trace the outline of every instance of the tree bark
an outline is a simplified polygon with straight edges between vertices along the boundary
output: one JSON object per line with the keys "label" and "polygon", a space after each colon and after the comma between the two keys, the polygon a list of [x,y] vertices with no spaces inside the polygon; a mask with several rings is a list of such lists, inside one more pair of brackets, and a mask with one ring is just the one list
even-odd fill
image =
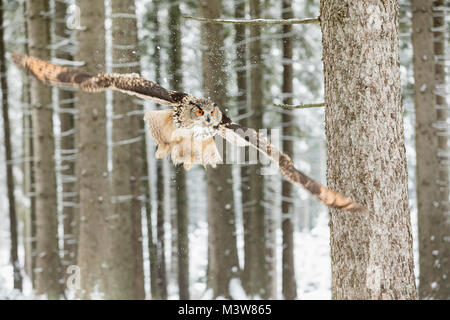
{"label": "tree bark", "polygon": [[[176,233],[177,263],[176,267],[177,268],[179,295],[180,299],[189,299],[189,247],[188,230],[189,220],[187,206],[186,175],[183,168],[180,166],[175,169],[176,201]],[[182,55],[181,32],[180,26],[181,22],[181,14],[179,4],[175,1],[171,1],[169,12],[169,41],[170,45],[169,54],[169,70],[171,89],[173,90],[182,91],[182,85],[183,81],[182,72]]]}
{"label": "tree bark", "polygon": [[[438,145],[440,151],[448,151],[448,145],[447,110],[448,106],[446,98],[446,72],[445,63],[446,37],[448,33],[445,16],[447,11],[436,11],[433,21],[434,34],[435,76],[435,92],[438,121],[440,124],[444,123],[446,127],[442,132],[438,133]],[[442,209],[439,222],[432,221],[431,226],[441,226],[439,239],[437,249],[438,255],[434,251],[435,261],[440,264],[439,271],[434,271],[434,278],[440,280],[438,292],[435,296],[435,299],[450,300],[450,279],[448,270],[450,270],[450,247],[447,240],[450,235],[450,226],[448,222],[449,198],[449,172],[447,164],[441,162],[439,180],[441,184],[440,194],[440,198]],[[433,3],[433,9],[444,8],[445,4],[443,0],[435,0]],[[439,159],[442,161],[445,156],[443,156]]]}
{"label": "tree bark", "polygon": [[[168,295],[167,290],[167,274],[166,265],[165,242],[165,232],[164,227],[166,214],[164,209],[165,197],[165,180],[163,160],[157,160],[157,206],[156,237],[157,259],[157,274],[158,296],[155,298],[162,299],[167,299]],[[159,34],[160,30],[157,13],[159,9],[160,0],[156,0],[154,3],[155,25],[155,32],[156,38],[154,39],[155,51],[155,81],[160,84],[161,78],[161,59],[160,54],[161,42]]]}
{"label": "tree bark", "polygon": [[[110,280],[108,284],[108,296],[112,299],[145,299],[143,264],[141,212],[142,204],[140,199],[142,188],[141,177],[143,173],[142,137],[140,130],[142,126],[142,118],[141,107],[134,102],[134,98],[121,93],[113,92],[113,153],[112,192],[113,214],[108,221],[108,250],[110,270]],[[111,0],[112,30],[112,71],[116,73],[139,73],[138,39],[135,6],[134,0]]]}
{"label": "tree bark", "polygon": [[[146,206],[147,226],[150,268],[150,275],[151,295],[152,299],[161,299],[162,297],[160,291],[161,279],[158,274],[160,265],[160,256],[157,245],[154,238],[153,223],[153,218],[150,206],[150,196],[149,197]],[[151,58],[155,68],[155,79],[156,83],[160,83],[161,77],[161,63],[160,50],[161,46],[160,31],[160,26],[158,17],[159,7],[159,0],[153,0],[153,10],[148,13],[153,33],[154,34],[152,43],[154,52]],[[156,159],[156,190],[157,212],[164,212],[164,183],[163,160]],[[145,194],[150,195],[150,190],[148,190]],[[145,167],[145,172],[148,172],[148,167]],[[147,149],[145,146],[145,154],[147,154]],[[150,178],[146,183],[148,187]],[[145,161],[145,165],[148,165],[148,161]]]}
{"label": "tree bark", "polygon": [[[73,132],[75,124],[74,105],[74,93],[70,90],[58,89],[60,128],[60,147],[62,192],[62,208],[64,239],[64,249],[62,259],[62,264],[63,268],[76,264],[77,254],[78,228],[78,195],[75,176],[75,156],[76,158],[75,135]],[[55,1],[54,31],[56,40],[52,41],[58,46],[55,50],[55,56],[60,59],[71,61],[73,57],[71,53],[71,45],[61,45],[61,42],[70,38],[71,31],[66,27],[66,19],[67,3],[60,1]],[[65,273],[66,277],[70,275]]]}
{"label": "tree bark", "polygon": [[[34,160],[36,179],[36,224],[37,250],[35,275],[36,295],[46,294],[49,299],[57,299],[63,294],[63,289],[60,283],[61,277],[61,268],[58,248],[57,225],[58,227],[57,214],[56,181],[54,156],[55,150],[53,132],[53,121],[52,92],[51,88],[41,83],[36,78],[31,81],[31,103],[33,107],[33,113],[32,117],[34,134],[33,139],[35,162]],[[49,12],[49,4],[47,0],[27,0],[28,47],[30,55],[49,61],[50,53],[48,47],[50,43],[50,23],[45,14]]]}
{"label": "tree bark", "polygon": [[2,27],[0,31],[0,82],[2,97],[2,109],[4,136],[6,171],[7,189],[8,203],[9,207],[10,237],[11,244],[10,247],[10,259],[13,269],[14,288],[17,289],[22,290],[22,277],[20,267],[20,262],[18,256],[18,242],[17,219],[14,190],[14,182],[12,156],[12,152],[11,139],[8,104],[8,90],[7,75],[5,51],[5,44],[3,23],[4,7],[4,1],[0,1],[0,27]]}
{"label": "tree bark", "polygon": [[[214,297],[232,298],[229,288],[231,279],[239,276],[239,265],[237,253],[235,217],[231,166],[223,164],[214,169],[209,167],[206,172],[208,201],[208,217],[210,240],[209,246],[210,254],[209,258],[210,278]],[[202,42],[203,87],[204,95],[210,98],[223,108],[227,102],[226,82],[227,78],[224,68],[225,61],[224,52],[224,39],[225,33],[222,25],[212,24],[203,24],[201,28]],[[199,4],[201,16],[209,18],[215,18],[220,17],[222,9],[222,0],[206,1],[200,0]]]}
{"label": "tree bark", "polygon": [[325,126],[328,152],[327,169],[328,187],[347,195],[352,195],[353,199],[369,208],[370,213],[352,214],[331,210],[330,229],[332,272],[332,299],[416,299],[412,246],[412,240],[407,188],[407,174],[402,115],[400,84],[398,28],[398,1],[368,1],[362,2],[330,0],[320,2],[325,88]]}
{"label": "tree bark", "polygon": [[[243,276],[245,289],[250,296],[259,296],[264,299],[269,297],[271,293],[269,270],[269,266],[266,260],[267,245],[267,238],[265,212],[262,202],[264,198],[264,177],[261,173],[261,164],[249,166],[249,202],[252,204],[247,213],[244,211],[244,230],[245,252],[244,274]],[[261,35],[261,26],[250,26],[250,39],[252,39],[249,45],[250,65],[250,108],[252,115],[249,119],[249,126],[258,130],[263,127],[263,115],[264,111],[263,102],[263,69]],[[260,0],[250,0],[250,17],[256,19],[261,17],[261,7]]]}
{"label": "tree bark", "polygon": [[[247,62],[247,42],[246,27],[243,25],[235,25],[236,60],[235,64],[237,69],[236,73],[238,94],[237,101],[238,116],[243,117],[239,124],[246,127],[248,126],[248,115],[249,111],[248,102],[248,87],[247,83],[248,79]],[[244,238],[247,239],[249,234],[247,229],[248,223],[248,216],[251,204],[249,194],[250,187],[249,178],[249,164],[243,163],[240,168],[241,182],[241,192],[242,214],[244,229]],[[246,13],[246,1],[240,1],[235,3],[235,18],[240,19],[244,18]],[[244,162],[249,158],[248,148],[244,148],[242,152],[243,157],[245,157],[242,162]],[[245,252],[248,252],[249,240],[245,241],[244,240]],[[245,271],[241,275],[243,284],[245,285]]]}
{"label": "tree bark", "polygon": [[[443,55],[443,40],[439,40],[440,34],[431,32],[433,27],[442,27],[442,21],[437,18],[433,18],[433,6],[438,5],[436,1],[412,0],[412,31],[414,75],[414,95],[416,118],[417,185],[418,218],[419,234],[419,265],[420,269],[419,288],[419,298],[424,299],[446,299],[450,297],[449,286],[450,280],[444,276],[448,269],[450,250],[445,242],[445,237],[449,232],[448,226],[445,222],[448,209],[448,172],[441,155],[447,151],[445,99],[437,93],[437,86],[443,79],[438,79],[444,70],[439,64],[435,62],[434,55]],[[444,127],[438,125],[444,123]]]}
{"label": "tree bark", "polygon": [[[107,269],[106,220],[110,207],[110,198],[107,163],[106,117],[105,108],[106,103],[105,94],[101,93],[93,94],[77,91],[75,104],[78,111],[77,132],[77,156],[76,163],[79,192],[80,210],[79,242],[78,247],[78,264],[81,275],[81,289],[76,295],[82,299],[89,299],[105,294],[105,285]],[[78,0],[77,4],[80,10],[80,23],[82,28],[77,32],[78,49],[75,60],[85,62],[84,71],[93,74],[104,72],[105,64],[105,31],[103,22],[105,18],[105,10],[103,1]]]}
{"label": "tree bark", "polygon": [[[24,192],[30,201],[30,207],[28,212],[27,212],[24,231],[25,233],[25,270],[31,281],[33,289],[35,286],[34,270],[36,267],[36,206],[34,168],[33,132],[32,123],[31,90],[30,86],[31,80],[27,75],[22,75],[22,97],[23,109],[22,107],[24,129],[23,133],[24,153],[25,160],[24,163]],[[28,29],[26,15],[26,0],[22,4],[22,10],[24,18],[24,33],[25,43],[23,47],[24,53],[29,54],[28,47]]]}
{"label": "tree bark", "polygon": [[[292,200],[293,192],[293,186],[290,182],[282,179],[282,200],[281,204],[282,214],[282,234],[283,239],[282,252],[282,292],[285,299],[296,299],[296,284],[294,264],[294,246],[293,205]],[[283,82],[282,89],[284,98],[282,103],[292,105],[293,83],[293,66],[291,61],[293,56],[292,33],[292,25],[283,25],[283,61]],[[285,138],[294,136],[294,127],[292,124],[294,117],[291,110],[282,112],[282,135],[284,138],[282,144],[283,152],[289,155],[294,155],[293,141]],[[292,0],[282,0],[282,19],[293,19]]]}

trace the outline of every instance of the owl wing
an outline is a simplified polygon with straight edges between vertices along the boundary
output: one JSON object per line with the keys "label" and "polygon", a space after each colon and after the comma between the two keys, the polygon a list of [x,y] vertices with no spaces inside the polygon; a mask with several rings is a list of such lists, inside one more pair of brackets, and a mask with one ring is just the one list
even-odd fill
{"label": "owl wing", "polygon": [[147,122],[150,134],[158,148],[155,155],[158,159],[170,156],[174,165],[182,164],[187,171],[195,164],[200,164],[204,166],[210,165],[213,167],[222,162],[222,159],[213,138],[203,139],[196,138],[192,129],[184,128],[177,128],[174,123],[173,118],[173,109],[168,110],[159,110],[147,111],[143,119]]}
{"label": "owl wing", "polygon": [[232,122],[228,117],[224,116],[222,122],[217,128],[218,134],[230,143],[241,146],[250,146],[262,152],[273,162],[278,165],[283,176],[293,183],[301,185],[324,204],[331,208],[335,208],[353,212],[367,212],[367,209],[363,206],[335,191],[331,190],[317,182],[295,168],[293,162],[290,157],[279,150],[264,137],[253,129],[241,126]]}
{"label": "owl wing", "polygon": [[141,77],[137,74],[99,74],[94,76],[77,70],[62,66],[56,65],[34,57],[16,53],[12,53],[11,57],[14,63],[21,68],[29,72],[38,79],[45,83],[58,86],[78,88],[87,92],[100,92],[109,89],[118,91],[145,99],[150,99],[160,104],[171,106],[178,104],[186,94],[181,92],[167,90],[156,83]]}

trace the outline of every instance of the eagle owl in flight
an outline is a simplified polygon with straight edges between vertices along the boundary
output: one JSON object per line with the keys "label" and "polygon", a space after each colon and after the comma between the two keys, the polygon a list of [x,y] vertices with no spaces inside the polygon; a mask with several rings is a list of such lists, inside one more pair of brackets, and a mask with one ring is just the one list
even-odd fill
{"label": "eagle owl in flight", "polygon": [[151,135],[158,147],[156,154],[157,159],[170,156],[175,164],[182,164],[187,171],[195,164],[210,165],[214,167],[222,160],[214,141],[214,136],[218,135],[234,145],[252,147],[263,153],[280,168],[281,173],[292,183],[300,184],[314,196],[329,207],[356,212],[367,212],[365,207],[338,193],[322,185],[295,168],[293,162],[289,156],[281,152],[263,136],[253,129],[244,127],[232,122],[220,109],[214,102],[207,98],[198,98],[186,93],[167,90],[156,83],[143,78],[136,74],[104,74],[92,75],[66,67],[53,64],[34,57],[12,53],[11,57],[15,64],[29,72],[42,82],[53,85],[78,88],[84,91],[96,93],[109,89],[118,91],[145,99],[150,99],[162,105],[170,106],[170,109],[145,112],[144,119],[148,124]]}

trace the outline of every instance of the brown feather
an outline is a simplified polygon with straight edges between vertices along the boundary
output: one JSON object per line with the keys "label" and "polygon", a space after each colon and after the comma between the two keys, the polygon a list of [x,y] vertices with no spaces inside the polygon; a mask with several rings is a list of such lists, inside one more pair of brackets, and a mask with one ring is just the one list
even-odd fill
{"label": "brown feather", "polygon": [[354,212],[368,212],[368,210],[363,206],[335,191],[331,190],[317,182],[295,168],[293,162],[289,156],[280,151],[265,138],[258,133],[253,129],[244,127],[234,123],[233,124],[229,118],[225,117],[218,127],[219,134],[225,139],[234,144],[242,145],[246,144],[262,152],[269,157],[272,161],[278,165],[282,174],[290,181],[301,185],[323,203],[329,207]]}
{"label": "brown feather", "polygon": [[21,68],[29,72],[38,79],[43,82],[48,84],[60,86],[68,86],[78,88],[88,92],[98,92],[110,89],[120,91],[126,94],[137,96],[144,99],[151,99],[160,104],[172,106],[179,104],[186,94],[181,92],[167,90],[156,83],[141,77],[137,74],[99,74],[95,76],[70,68],[53,64],[43,60],[30,56],[12,53],[11,58],[14,63]]}

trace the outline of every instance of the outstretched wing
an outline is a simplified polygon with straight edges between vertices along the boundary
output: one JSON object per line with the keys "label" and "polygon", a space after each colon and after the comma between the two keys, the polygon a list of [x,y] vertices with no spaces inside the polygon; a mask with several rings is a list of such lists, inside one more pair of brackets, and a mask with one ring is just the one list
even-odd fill
{"label": "outstretched wing", "polygon": [[224,116],[222,122],[217,128],[220,135],[226,140],[233,144],[241,146],[250,146],[262,152],[266,155],[275,163],[279,166],[281,172],[290,182],[300,184],[314,196],[329,207],[355,212],[367,212],[367,209],[361,205],[335,191],[331,190],[317,182],[295,168],[293,162],[289,156],[280,151],[265,138],[253,129],[241,126],[232,122],[228,117]]}
{"label": "outstretched wing", "polygon": [[167,90],[156,83],[141,77],[137,74],[99,74],[94,76],[83,72],[66,67],[53,64],[43,60],[30,56],[12,53],[11,57],[14,63],[23,69],[29,72],[42,82],[58,86],[73,87],[89,92],[100,92],[109,89],[120,91],[127,94],[137,96],[144,99],[150,99],[160,104],[171,106],[178,104],[186,94],[181,92]]}

